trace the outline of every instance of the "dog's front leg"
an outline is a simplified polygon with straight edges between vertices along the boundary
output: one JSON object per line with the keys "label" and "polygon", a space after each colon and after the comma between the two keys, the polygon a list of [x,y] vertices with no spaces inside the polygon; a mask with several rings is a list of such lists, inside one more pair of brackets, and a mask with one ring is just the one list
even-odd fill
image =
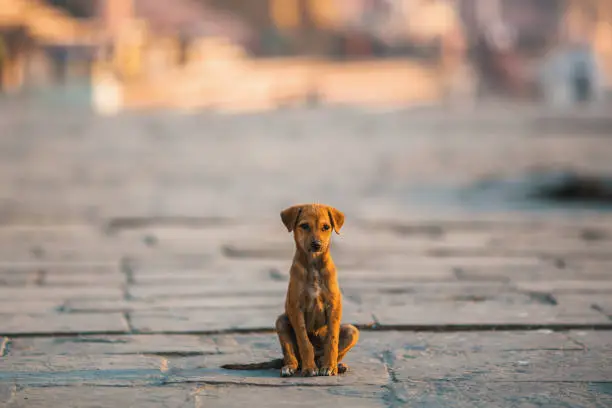
{"label": "dog's front leg", "polygon": [[340,324],[342,313],[341,304],[340,300],[337,300],[331,303],[327,311],[328,329],[324,347],[324,353],[321,368],[320,366],[318,375],[325,376],[333,376],[338,374],[338,353],[340,329]]}
{"label": "dog's front leg", "polygon": [[288,313],[288,316],[293,327],[295,334],[300,355],[302,375],[308,377],[317,375],[315,361],[314,349],[308,337],[303,310],[302,312],[299,308]]}

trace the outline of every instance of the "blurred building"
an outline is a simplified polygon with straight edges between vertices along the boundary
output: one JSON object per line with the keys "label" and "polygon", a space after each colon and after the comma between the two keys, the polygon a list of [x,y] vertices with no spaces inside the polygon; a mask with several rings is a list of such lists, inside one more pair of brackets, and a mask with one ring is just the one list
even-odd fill
{"label": "blurred building", "polygon": [[1,89],[7,91],[33,86],[56,83],[76,76],[87,77],[95,74],[95,65],[106,64],[117,76],[126,78],[162,71],[168,67],[185,63],[190,58],[197,58],[197,52],[189,52],[200,38],[221,38],[249,48],[250,27],[230,14],[218,11],[203,3],[190,0],[173,0],[171,7],[166,0],[0,0],[0,51]]}
{"label": "blurred building", "polygon": [[[551,52],[577,42],[589,43],[609,81],[612,76],[612,0],[171,0],[6,0],[0,1],[0,83],[4,91],[68,82],[76,78],[91,82],[118,83],[129,91],[137,89],[141,100],[154,97],[145,90],[175,88],[198,89],[194,81],[209,90],[212,83],[231,85],[240,73],[247,79],[253,70],[277,79],[282,69],[292,72],[296,59],[318,71],[323,61],[352,63],[369,59],[368,69],[390,65],[370,63],[390,58],[398,66],[410,65],[414,72],[429,71],[444,87],[470,83],[461,73],[477,71],[479,81],[494,92],[532,97],[538,92],[538,71]],[[313,76],[302,69],[300,89],[316,88]],[[407,82],[420,83],[420,79],[406,78]],[[165,92],[156,97],[161,100],[167,97]]]}
{"label": "blurred building", "polygon": [[80,67],[76,64],[70,64],[70,58],[76,54],[87,54],[87,50],[96,43],[95,28],[87,22],[74,17],[64,10],[41,0],[0,0],[0,91],[10,91],[19,89],[26,84],[41,84],[65,78],[71,71],[78,75]]}

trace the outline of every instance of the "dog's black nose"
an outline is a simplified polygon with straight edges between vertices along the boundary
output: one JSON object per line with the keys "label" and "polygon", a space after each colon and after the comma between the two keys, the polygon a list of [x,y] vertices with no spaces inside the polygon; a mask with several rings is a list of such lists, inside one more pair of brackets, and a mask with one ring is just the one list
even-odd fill
{"label": "dog's black nose", "polygon": [[317,251],[321,250],[322,246],[322,245],[321,241],[317,240],[315,240],[311,242],[311,248],[313,251]]}

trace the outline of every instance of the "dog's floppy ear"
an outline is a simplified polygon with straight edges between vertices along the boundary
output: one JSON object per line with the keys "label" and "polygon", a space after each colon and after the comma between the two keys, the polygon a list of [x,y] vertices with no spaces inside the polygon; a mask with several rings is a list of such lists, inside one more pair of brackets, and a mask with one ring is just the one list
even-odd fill
{"label": "dog's floppy ear", "polygon": [[283,223],[287,228],[288,232],[292,232],[295,228],[297,221],[302,210],[302,205],[297,205],[287,208],[280,213],[281,219]]}
{"label": "dog's floppy ear", "polygon": [[328,207],[328,211],[332,225],[334,231],[338,234],[344,223],[345,218],[343,213],[333,207]]}

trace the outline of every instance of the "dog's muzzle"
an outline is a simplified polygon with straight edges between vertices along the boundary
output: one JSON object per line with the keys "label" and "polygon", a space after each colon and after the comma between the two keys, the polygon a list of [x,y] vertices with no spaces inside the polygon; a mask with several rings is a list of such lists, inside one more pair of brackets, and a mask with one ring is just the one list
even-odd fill
{"label": "dog's muzzle", "polygon": [[311,252],[317,252],[321,250],[322,249],[322,245],[321,241],[317,240],[313,240],[315,241],[312,241],[310,246]]}

